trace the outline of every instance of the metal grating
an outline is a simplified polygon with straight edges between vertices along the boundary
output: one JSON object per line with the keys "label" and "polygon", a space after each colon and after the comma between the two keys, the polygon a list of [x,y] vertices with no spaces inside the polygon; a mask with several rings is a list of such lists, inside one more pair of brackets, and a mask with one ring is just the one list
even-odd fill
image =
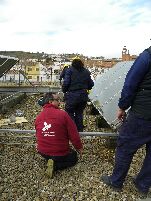
{"label": "metal grating", "polygon": [[124,62],[120,62],[115,65],[110,69],[104,73],[102,74],[96,79],[95,84],[89,95],[89,97],[94,106],[99,112],[101,115],[107,122],[111,127],[116,128],[118,127],[120,123],[116,118],[116,114],[118,107],[118,102],[125,79],[127,73],[132,65],[134,61],[128,61]]}
{"label": "metal grating", "polygon": [[0,77],[1,77],[9,71],[19,60],[17,58],[5,56],[0,55]]}

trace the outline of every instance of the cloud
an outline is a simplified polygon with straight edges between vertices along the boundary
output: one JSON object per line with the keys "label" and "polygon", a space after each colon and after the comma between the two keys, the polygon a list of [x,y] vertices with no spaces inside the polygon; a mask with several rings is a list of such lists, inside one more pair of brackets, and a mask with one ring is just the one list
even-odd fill
{"label": "cloud", "polygon": [[56,1],[48,0],[13,0],[5,1],[0,0],[0,38],[1,50],[8,50],[39,51],[43,51],[49,53],[81,53],[85,55],[112,57],[120,57],[123,46],[126,45],[132,54],[137,54],[145,48],[149,46],[151,29],[149,25],[151,22],[151,12],[150,14],[151,4],[149,0],[144,1],[139,0],[135,4],[133,0],[123,0],[119,1],[115,0],[78,0],[74,1],[68,0],[54,0]]}

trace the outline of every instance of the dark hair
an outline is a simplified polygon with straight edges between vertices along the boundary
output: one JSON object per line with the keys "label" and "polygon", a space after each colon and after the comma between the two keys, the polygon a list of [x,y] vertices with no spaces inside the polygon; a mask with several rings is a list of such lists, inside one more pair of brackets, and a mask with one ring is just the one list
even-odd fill
{"label": "dark hair", "polygon": [[39,99],[37,103],[41,106],[43,106],[48,103],[50,102],[48,101],[53,101],[54,100],[54,96],[56,93],[49,92],[47,93],[42,97]]}
{"label": "dark hair", "polygon": [[84,68],[84,63],[79,59],[74,59],[72,62],[72,66],[78,70],[82,70],[80,69]]}
{"label": "dark hair", "polygon": [[49,92],[45,94],[43,98],[44,100],[44,104],[49,103],[49,101],[53,101],[54,100],[54,96],[52,96],[56,93]]}

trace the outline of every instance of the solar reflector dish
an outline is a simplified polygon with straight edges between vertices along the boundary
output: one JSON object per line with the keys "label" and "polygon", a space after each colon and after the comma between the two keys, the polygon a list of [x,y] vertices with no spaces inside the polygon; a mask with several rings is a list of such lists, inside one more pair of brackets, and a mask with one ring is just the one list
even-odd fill
{"label": "solar reflector dish", "polygon": [[0,77],[1,77],[6,73],[17,63],[18,59],[13,57],[1,56],[0,54]]}
{"label": "solar reflector dish", "polygon": [[117,120],[116,115],[118,107],[118,100],[119,100],[124,83],[126,75],[132,65],[134,61],[127,61],[125,62],[120,62],[115,65],[110,69],[104,73],[99,76],[96,80],[94,86],[89,95],[89,97],[94,106],[99,112],[101,115],[107,122],[111,127],[116,128],[119,126],[120,122]]}

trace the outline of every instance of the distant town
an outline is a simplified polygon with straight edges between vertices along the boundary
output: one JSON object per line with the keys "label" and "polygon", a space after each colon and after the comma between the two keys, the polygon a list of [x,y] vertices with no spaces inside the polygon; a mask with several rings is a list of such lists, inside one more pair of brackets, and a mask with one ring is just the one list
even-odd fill
{"label": "distant town", "polygon": [[0,83],[1,85],[6,84],[17,84],[21,85],[33,83],[34,84],[47,84],[56,83],[56,86],[59,82],[59,80],[60,74],[63,69],[65,64],[70,65],[74,57],[77,56],[81,59],[82,59],[85,65],[85,67],[89,69],[92,75],[93,80],[96,76],[111,68],[117,63],[123,61],[132,61],[136,59],[138,55],[131,55],[127,49],[125,45],[121,52],[120,58],[116,58],[106,59],[102,56],[98,57],[87,57],[83,55],[77,54],[47,54],[43,52],[41,53],[37,52],[37,53],[24,52],[20,51],[0,51],[0,55],[15,57],[19,59],[19,62],[14,66],[5,74],[0,78]]}

